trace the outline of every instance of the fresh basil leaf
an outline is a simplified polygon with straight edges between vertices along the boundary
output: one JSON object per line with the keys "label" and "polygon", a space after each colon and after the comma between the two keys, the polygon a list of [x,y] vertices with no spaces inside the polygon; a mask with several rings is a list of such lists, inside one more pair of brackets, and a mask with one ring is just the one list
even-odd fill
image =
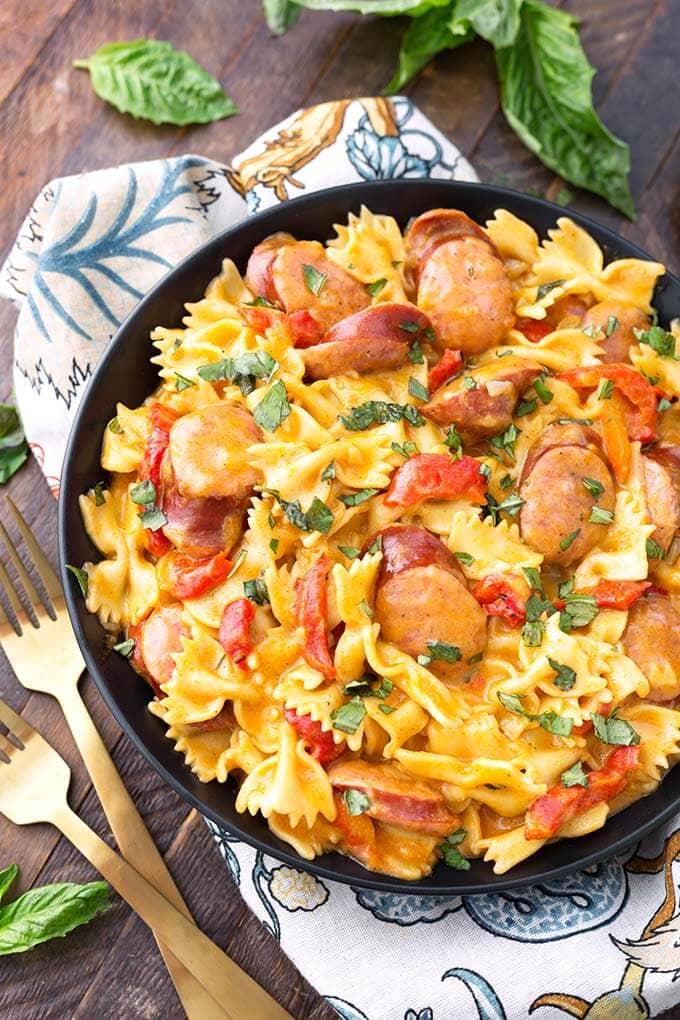
{"label": "fresh basil leaf", "polygon": [[596,737],[603,742],[610,745],[625,746],[632,746],[640,744],[640,735],[627,721],[619,718],[614,714],[607,716],[596,713],[590,713]]}
{"label": "fresh basil leaf", "polygon": [[597,394],[597,399],[601,400],[610,399],[612,396],[614,388],[614,382],[610,379],[602,379]]}
{"label": "fresh basil leaf", "polygon": [[634,208],[628,184],[630,161],[627,145],[612,135],[601,122],[592,105],[591,82],[593,71],[582,49],[572,16],[536,0],[525,0],[520,11],[520,29],[513,45],[496,50],[496,60],[500,79],[502,106],[507,120],[522,140],[545,164],[571,183],[599,194],[630,218],[634,218]]}
{"label": "fresh basil leaf", "polygon": [[0,403],[0,438],[4,439],[20,428],[21,424],[17,410],[13,405]]}
{"label": "fresh basil leaf", "polygon": [[368,554],[375,554],[382,551],[383,546],[382,543],[382,535],[378,534],[371,544],[368,548]]}
{"label": "fresh basil leaf", "polygon": [[407,320],[398,324],[398,328],[408,333],[415,333],[419,331],[420,327],[419,323],[411,320]]}
{"label": "fresh basil leaf", "polygon": [[563,786],[568,787],[578,786],[587,787],[589,782],[588,775],[583,768],[582,762],[578,761],[568,769],[560,775],[560,780]]}
{"label": "fresh basil leaf", "polygon": [[467,837],[467,830],[461,827],[446,838],[444,842],[438,846],[443,861],[448,867],[452,867],[456,870],[470,870],[470,861],[463,857],[457,847]]}
{"label": "fresh basil leaf", "polygon": [[264,606],[270,604],[270,598],[266,583],[260,578],[243,582],[243,588],[244,596],[252,603],[260,606]]}
{"label": "fresh basil leaf", "polygon": [[553,609],[553,605],[548,599],[542,598],[533,592],[528,598],[525,609],[526,617],[529,622],[534,622],[538,620],[544,612],[550,613]]}
{"label": "fresh basil leaf", "polygon": [[414,18],[402,37],[397,67],[392,78],[384,90],[387,95],[399,92],[409,80],[421,70],[435,55],[444,50],[456,48],[473,39],[474,35],[465,22],[452,15],[451,5],[426,8],[419,16]]}
{"label": "fresh basil leaf", "polygon": [[369,810],[371,806],[370,800],[366,794],[359,790],[351,788],[343,791],[342,797],[344,804],[349,815],[353,816],[357,816],[362,814]]}
{"label": "fresh basil leaf", "polygon": [[519,403],[516,409],[515,414],[516,417],[522,417],[532,413],[537,409],[537,399],[533,398]]}
{"label": "fresh basil leaf", "polygon": [[397,707],[382,703],[378,707],[379,711],[386,715],[390,714],[396,710]]}
{"label": "fresh basil leaf", "polygon": [[517,439],[521,432],[514,423],[511,423],[503,433],[490,437],[488,441],[490,445],[504,453],[514,462],[515,458],[514,446]]}
{"label": "fresh basil leaf", "polygon": [[555,686],[564,691],[569,691],[575,684],[577,677],[576,673],[571,667],[561,664],[548,656],[548,663],[556,675],[553,681]]}
{"label": "fresh basil leaf", "polygon": [[336,475],[336,467],[334,459],[326,467],[321,474],[321,479],[325,481],[329,481],[335,479]]}
{"label": "fresh basil leaf", "polygon": [[543,585],[539,571],[535,568],[531,567],[527,568],[522,568],[522,569],[530,589],[541,594],[544,593]]}
{"label": "fresh basil leaf", "polygon": [[475,664],[482,661],[484,654],[483,652],[478,652],[470,657],[467,661],[469,665]]}
{"label": "fresh basil leaf", "polygon": [[477,34],[493,45],[496,49],[512,45],[515,41],[520,27],[520,10],[523,0],[458,0],[455,6],[456,19],[466,19]]}
{"label": "fresh basil leaf", "polygon": [[340,496],[339,500],[349,507],[359,505],[371,498],[378,493],[378,489],[367,488],[350,494]]}
{"label": "fresh basil leaf", "polygon": [[347,558],[352,560],[360,556],[361,552],[359,548],[348,546],[338,546],[338,548]]}
{"label": "fresh basil leaf", "polygon": [[466,390],[475,390],[477,387],[477,382],[473,376],[465,376],[463,379],[463,385]]}
{"label": "fresh basil leaf", "polygon": [[345,685],[343,692],[347,697],[362,697],[372,693],[372,689],[371,685],[375,678],[374,674],[366,674],[366,675]]}
{"label": "fresh basil leaf", "polygon": [[533,387],[537,395],[544,405],[548,404],[555,398],[553,393],[540,377],[533,381]]}
{"label": "fresh basil leaf", "polygon": [[474,556],[465,552],[459,551],[455,551],[454,555],[457,560],[465,565],[471,565],[474,561]]}
{"label": "fresh basil leaf", "polygon": [[28,455],[28,445],[25,438],[23,427],[16,408],[8,404],[0,404],[0,484],[5,484],[19,469],[26,462]]}
{"label": "fresh basil leaf", "polygon": [[26,461],[28,456],[28,445],[24,439],[19,446],[0,449],[0,484],[5,484],[23,465]]}
{"label": "fresh basil leaf", "polygon": [[348,702],[336,709],[331,715],[333,727],[337,730],[351,734],[354,734],[366,715],[366,709],[362,701],[358,697],[354,697]]}
{"label": "fresh basil leaf", "polygon": [[591,523],[606,525],[613,523],[615,516],[614,512],[598,506],[593,506],[590,513],[588,520]]}
{"label": "fresh basil leaf", "polygon": [[567,535],[560,541],[559,546],[562,551],[566,551],[577,537],[580,533],[581,529],[579,528],[573,531]]}
{"label": "fresh basil leaf", "polygon": [[134,639],[127,639],[112,646],[112,650],[125,658],[131,658],[135,650],[136,642]]}
{"label": "fresh basil leaf", "polygon": [[394,689],[394,683],[387,678],[382,678],[379,687],[371,691],[371,695],[379,699],[384,699],[392,693]]}
{"label": "fresh basil leaf", "polygon": [[19,870],[15,863],[0,871],[0,904],[3,898],[18,876]]}
{"label": "fresh basil leaf", "polygon": [[595,499],[598,499],[604,491],[604,486],[599,481],[586,476],[582,477],[582,483],[587,492]]}
{"label": "fresh basil leaf", "polygon": [[267,393],[253,410],[253,416],[256,422],[264,431],[274,432],[288,416],[291,410],[285,385],[281,379],[271,386]]}
{"label": "fresh basil leaf", "polygon": [[414,377],[410,377],[408,384],[408,393],[412,396],[423,401],[429,401],[429,394],[426,388]]}
{"label": "fresh basil leaf", "polygon": [[77,927],[87,923],[109,906],[109,886],[104,882],[94,882],[84,885],[78,885],[69,883],[50,885],[28,891],[12,902],[0,908],[0,956],[24,952],[52,938],[64,936]]}
{"label": "fresh basil leaf", "polygon": [[573,593],[575,583],[575,579],[573,576],[558,585],[558,594],[561,599],[566,599],[567,596]]}
{"label": "fresh basil leaf", "polygon": [[394,403],[379,401],[368,401],[351,409],[348,415],[339,415],[341,423],[349,430],[356,431],[364,430],[375,424],[382,424],[404,420],[414,426],[421,426],[425,424],[425,420],[415,406],[410,404],[402,405]]}
{"label": "fresh basil leaf", "polygon": [[658,402],[657,407],[657,411],[660,413],[670,409],[672,406],[672,401],[665,397],[662,397]]}
{"label": "fresh basil leaf", "polygon": [[142,527],[149,531],[158,531],[168,523],[168,519],[160,508],[156,506],[152,506],[138,517],[142,523]]}
{"label": "fresh basil leaf", "polygon": [[665,552],[662,546],[653,539],[648,537],[646,540],[646,551],[648,559],[665,559]]}
{"label": "fresh basil leaf", "polygon": [[290,0],[263,0],[262,5],[267,25],[271,32],[276,35],[282,35],[294,24],[301,12],[301,7]]}
{"label": "fresh basil leaf", "polygon": [[425,359],[422,347],[418,339],[416,339],[411,346],[408,352],[407,356],[412,363],[417,364],[423,364]]}
{"label": "fresh basil leaf", "polygon": [[462,449],[463,445],[461,437],[457,430],[455,425],[449,425],[446,436],[443,441],[444,445],[460,456],[462,456]]}
{"label": "fresh basil leaf", "polygon": [[321,501],[318,497],[314,497],[305,515],[307,527],[303,530],[312,531],[316,531],[325,534],[330,530],[334,519],[331,511],[326,504]]}
{"label": "fresh basil leaf", "polygon": [[527,621],[523,626],[521,634],[523,642],[527,647],[538,647],[542,644],[545,631],[545,621],[540,620]]}
{"label": "fresh basil leaf", "polygon": [[371,297],[376,297],[384,288],[388,282],[386,278],[380,278],[366,285],[366,290]]}
{"label": "fresh basil leaf", "polygon": [[93,493],[95,504],[95,506],[102,506],[106,502],[103,489],[104,489],[104,482],[97,482],[93,488]]}
{"label": "fresh basil leaf", "polygon": [[455,663],[461,660],[462,656],[460,648],[452,644],[439,641],[427,641],[427,645],[430,661],[438,660],[450,663]]}
{"label": "fresh basil leaf", "polygon": [[280,310],[279,306],[273,302],[270,301],[262,295],[256,295],[252,301],[243,302],[244,307],[263,307],[276,310]]}
{"label": "fresh basil leaf", "polygon": [[499,485],[503,490],[512,486],[514,482],[514,478],[509,474],[505,474],[499,481]]}
{"label": "fresh basil leaf", "polygon": [[634,334],[640,343],[648,345],[661,357],[676,358],[675,350],[676,348],[676,337],[671,333],[656,325],[646,330],[634,328],[633,330]]}
{"label": "fresh basil leaf", "polygon": [[327,275],[319,271],[313,266],[309,264],[304,264],[302,268],[305,284],[307,288],[313,295],[318,296],[323,289],[327,281]]}
{"label": "fresh basil leaf", "polygon": [[510,694],[498,691],[497,696],[504,708],[509,711],[522,716],[532,721],[537,721],[541,727],[547,731],[559,736],[566,737],[570,736],[573,728],[573,720],[568,717],[559,716],[553,711],[535,714],[529,712],[522,706],[520,695]]}
{"label": "fresh basil leaf", "polygon": [[411,455],[418,453],[418,446],[413,441],[406,441],[401,444],[394,442],[391,443],[391,447],[392,451],[401,455],[406,459],[409,459]]}
{"label": "fresh basil leaf", "polygon": [[175,389],[180,392],[188,388],[195,386],[196,382],[176,371],[175,376]]}
{"label": "fresh basil leaf", "polygon": [[582,333],[592,339],[597,339],[601,331],[601,327],[598,325],[590,325],[582,329]]}
{"label": "fresh basil leaf", "polygon": [[513,713],[523,715],[525,716],[530,715],[524,708],[521,702],[521,697],[515,694],[498,691],[497,694],[498,699],[505,709]]}
{"label": "fresh basil leaf", "polygon": [[594,596],[574,594],[565,595],[565,608],[560,614],[559,627],[563,632],[568,633],[574,628],[588,626],[598,614],[598,607]]}
{"label": "fresh basil leaf", "polygon": [[156,499],[156,491],[154,483],[149,478],[132,487],[130,491],[130,498],[135,504],[144,506],[155,503]]}
{"label": "fresh basil leaf", "polygon": [[87,598],[89,580],[87,572],[83,569],[66,563],[66,568],[75,578],[77,582],[83,598]]}
{"label": "fresh basil leaf", "polygon": [[170,43],[154,39],[141,39],[132,41],[112,43],[102,46],[86,59],[74,61],[74,67],[89,70],[94,93],[120,111],[156,124],[204,124],[232,116],[238,112],[232,100],[225,94],[218,81],[186,53],[175,49]]}
{"label": "fresh basil leaf", "polygon": [[272,538],[269,543],[270,548],[272,552],[275,556],[277,555],[280,542],[280,539]]}

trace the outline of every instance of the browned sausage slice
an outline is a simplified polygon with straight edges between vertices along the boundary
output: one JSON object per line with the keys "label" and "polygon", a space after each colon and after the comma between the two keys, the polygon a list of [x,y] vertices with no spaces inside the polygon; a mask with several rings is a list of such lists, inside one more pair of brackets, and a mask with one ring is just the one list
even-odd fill
{"label": "browned sausage slice", "polygon": [[452,553],[430,532],[416,526],[394,525],[382,530],[382,560],[375,596],[375,620],[381,624],[381,636],[413,657],[433,654],[428,642],[449,644],[460,650],[460,657],[455,663],[434,657],[427,668],[444,679],[457,679],[470,672],[469,659],[484,650],[486,639],[486,615],[468,590],[462,573]]}
{"label": "browned sausage slice", "polygon": [[366,814],[378,821],[412,831],[423,832],[444,836],[454,831],[460,825],[460,817],[450,810],[442,794],[424,782],[407,775],[392,764],[356,760],[340,762],[331,766],[328,773],[332,785],[339,790],[355,789],[364,793],[370,802]]}
{"label": "browned sausage slice", "polygon": [[[365,287],[347,272],[328,258],[322,245],[314,241],[299,241],[279,248],[271,268],[273,285],[286,312],[291,313],[305,309],[311,312],[324,332],[337,322],[367,306],[370,302],[370,297]],[[312,272],[305,271],[305,267],[311,267]]]}
{"label": "browned sausage slice", "polygon": [[512,298],[509,276],[505,264],[494,253],[487,241],[474,237],[465,237],[455,240],[442,242],[421,264],[418,283],[417,304],[431,319],[435,333],[435,343],[442,348],[456,348],[465,353],[479,353],[499,343],[504,339],[514,322]]}
{"label": "browned sausage slice", "polygon": [[241,407],[225,403],[212,404],[179,417],[170,429],[169,452],[178,490],[183,496],[193,498],[246,498],[260,479],[260,473],[252,466],[246,448],[261,441],[262,434],[250,413]]}
{"label": "browned sausage slice", "polygon": [[263,298],[272,303],[279,303],[280,299],[273,282],[272,271],[272,265],[280,248],[286,245],[295,243],[296,239],[290,234],[283,232],[278,232],[266,238],[255,247],[249,258],[246,271],[246,282],[252,293]]}
{"label": "browned sausage slice", "polygon": [[676,534],[680,528],[680,447],[656,447],[643,455],[644,475],[648,511],[651,522],[655,524],[655,530],[650,537],[655,541],[667,552]]}
{"label": "browned sausage slice", "polygon": [[648,329],[650,318],[632,304],[612,301],[602,301],[592,306],[586,313],[581,324],[582,329],[599,330],[595,338],[604,350],[600,360],[605,363],[623,362],[629,364],[629,348],[638,342],[632,329]]}
{"label": "browned sausage slice", "polygon": [[[627,625],[622,637],[622,645],[626,654],[634,661],[651,682],[650,699],[661,701],[674,699],[680,695],[680,616],[667,596],[654,592],[650,592],[635,603],[629,611]],[[677,679],[676,686],[655,687],[653,680],[659,668],[669,667]]]}
{"label": "browned sausage slice", "polygon": [[475,237],[487,243],[497,257],[500,257],[495,245],[487,233],[473,220],[461,210],[440,208],[431,210],[419,216],[409,225],[404,238],[406,253],[404,273],[408,285],[415,290],[417,286],[420,269],[426,260],[440,244],[463,237]]}
{"label": "browned sausage slice", "polygon": [[172,475],[163,464],[163,487],[161,506],[168,522],[163,527],[163,532],[170,542],[182,552],[198,558],[212,556],[223,551],[229,552],[239,540],[243,531],[247,501],[219,498],[185,498],[179,492]]}
{"label": "browned sausage slice", "polygon": [[520,396],[534,378],[540,374],[541,366],[526,360],[510,356],[499,361],[485,365],[470,374],[478,385],[473,389],[466,388],[464,377],[458,377],[437,390],[428,404],[421,409],[424,415],[441,426],[455,424],[464,442],[471,443],[503,431],[510,423]]}
{"label": "browned sausage slice", "polygon": [[171,655],[182,650],[181,635],[189,635],[181,620],[181,605],[169,605],[153,611],[141,626],[141,634],[139,640],[140,649],[143,665],[153,679],[158,685],[167,683],[174,673],[175,663]]}
{"label": "browned sausage slice", "polygon": [[388,302],[360,310],[332,326],[317,345],[304,349],[303,354],[307,375],[314,379],[321,379],[354,370],[360,373],[398,368],[406,361],[414,340],[422,341],[431,327],[429,318],[414,305]]}
{"label": "browned sausage slice", "polygon": [[614,511],[615,493],[612,477],[602,458],[593,450],[577,445],[557,445],[544,450],[534,461],[530,471],[525,476],[520,487],[520,496],[524,501],[520,514],[520,527],[523,540],[532,548],[543,555],[547,563],[571,564],[583,557],[604,535],[607,525],[589,522],[589,518],[595,502],[593,495],[584,485],[583,478],[589,479],[601,485],[603,490],[597,499],[597,506],[603,510]]}
{"label": "browned sausage slice", "polygon": [[600,453],[597,434],[589,427],[576,422],[563,424],[553,423],[546,428],[529,450],[523,467],[520,482],[526,478],[541,455],[551,448],[562,446],[574,446],[593,449],[595,453]]}

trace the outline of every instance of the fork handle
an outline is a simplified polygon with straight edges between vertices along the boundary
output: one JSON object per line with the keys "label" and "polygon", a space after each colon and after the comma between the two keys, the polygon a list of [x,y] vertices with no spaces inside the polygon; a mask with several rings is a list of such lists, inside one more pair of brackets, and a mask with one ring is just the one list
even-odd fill
{"label": "fork handle", "polygon": [[121,857],[117,854],[66,805],[56,810],[52,821],[63,834],[103,876],[148,926],[152,928],[190,972],[206,987],[232,1020],[256,1016],[265,1020],[291,1020],[290,1014],[231,960],[204,934],[171,904]]}
{"label": "fork handle", "polygon": [[[59,696],[60,704],[98,796],[121,853],[131,865],[167,899],[191,921],[191,915],[166,865],[121,778],[76,686],[65,685]],[[203,988],[161,941],[157,938],[158,945],[175,988],[189,1020],[225,1020],[225,1014],[212,997],[207,987]]]}

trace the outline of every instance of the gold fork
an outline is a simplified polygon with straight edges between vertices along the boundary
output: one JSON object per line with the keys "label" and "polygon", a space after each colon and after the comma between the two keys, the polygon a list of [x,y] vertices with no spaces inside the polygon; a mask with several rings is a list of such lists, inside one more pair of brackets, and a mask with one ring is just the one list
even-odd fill
{"label": "gold fork", "polygon": [[[28,553],[27,563],[32,563],[49,595],[54,615],[50,616],[4,526],[0,523],[0,534],[35,616],[37,627],[25,611],[20,600],[18,587],[14,585],[4,565],[0,559],[0,587],[5,593],[16,619],[16,630],[0,606],[0,642],[20,682],[28,689],[52,695],[60,704],[122,854],[156,889],[191,921],[191,915],[114,764],[79,693],[78,682],[86,666],[69,619],[61,586],[25,520],[11,500],[6,497]],[[160,942],[159,948],[189,1020],[224,1020],[224,1012],[205,989]],[[49,648],[49,668],[45,648]]]}
{"label": "gold fork", "polygon": [[0,722],[7,728],[8,736],[0,734],[0,811],[17,825],[48,822],[57,827],[157,934],[174,955],[204,986],[212,988],[212,995],[230,1017],[257,1017],[290,1020],[290,1015],[221,951],[218,947],[85,824],[69,807],[67,797],[71,771],[63,758],[25,721],[0,699]]}

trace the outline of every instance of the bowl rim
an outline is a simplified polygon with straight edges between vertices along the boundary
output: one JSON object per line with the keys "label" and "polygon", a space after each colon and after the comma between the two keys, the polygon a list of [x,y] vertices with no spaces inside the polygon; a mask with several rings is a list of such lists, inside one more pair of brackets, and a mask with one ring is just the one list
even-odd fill
{"label": "bowl rim", "polygon": [[[452,870],[448,885],[432,884],[431,875],[417,880],[405,880],[359,867],[357,874],[342,874],[325,862],[339,860],[335,850],[307,861],[269,831],[272,842],[245,831],[203,801],[159,760],[137,732],[116,700],[99,667],[98,656],[84,633],[79,614],[84,601],[74,591],[66,565],[69,534],[76,519],[82,528],[79,514],[69,514],[64,497],[58,502],[58,533],[59,569],[69,615],[88,670],[98,691],[126,738],[171,788],[214,825],[266,855],[299,870],[356,888],[405,895],[448,897],[479,895],[541,884],[587,868],[618,855],[662,825],[680,810],[680,786],[670,801],[651,818],[579,858],[514,877],[512,869],[499,876],[486,863],[480,880],[458,882],[458,872]],[[267,220],[281,215],[282,207],[294,213],[320,201],[330,192],[344,201],[348,211],[355,206],[354,196],[361,195],[361,203],[371,206],[365,192],[378,193],[396,188],[413,190],[434,185],[451,189],[452,205],[457,192],[478,192],[502,206],[520,200],[558,218],[566,216],[588,231],[601,246],[604,241],[627,250],[627,256],[655,262],[643,249],[587,215],[515,189],[475,182],[427,178],[391,178],[377,181],[365,181],[317,190],[262,209],[214,235],[173,266],[133,307],[113,335],[94,370],[76,410],[64,454],[61,493],[68,489],[73,456],[93,392],[117,357],[120,343],[139,317],[171,284],[173,279],[214,251],[216,275],[231,238],[245,228],[261,222],[265,237]],[[667,270],[657,283],[669,282],[680,290],[680,280]],[[555,845],[577,844],[593,835],[589,833],[575,840],[563,840]],[[672,768],[648,797],[658,795]],[[190,767],[177,755],[183,774],[191,775]],[[645,797],[618,812],[622,815]]]}

